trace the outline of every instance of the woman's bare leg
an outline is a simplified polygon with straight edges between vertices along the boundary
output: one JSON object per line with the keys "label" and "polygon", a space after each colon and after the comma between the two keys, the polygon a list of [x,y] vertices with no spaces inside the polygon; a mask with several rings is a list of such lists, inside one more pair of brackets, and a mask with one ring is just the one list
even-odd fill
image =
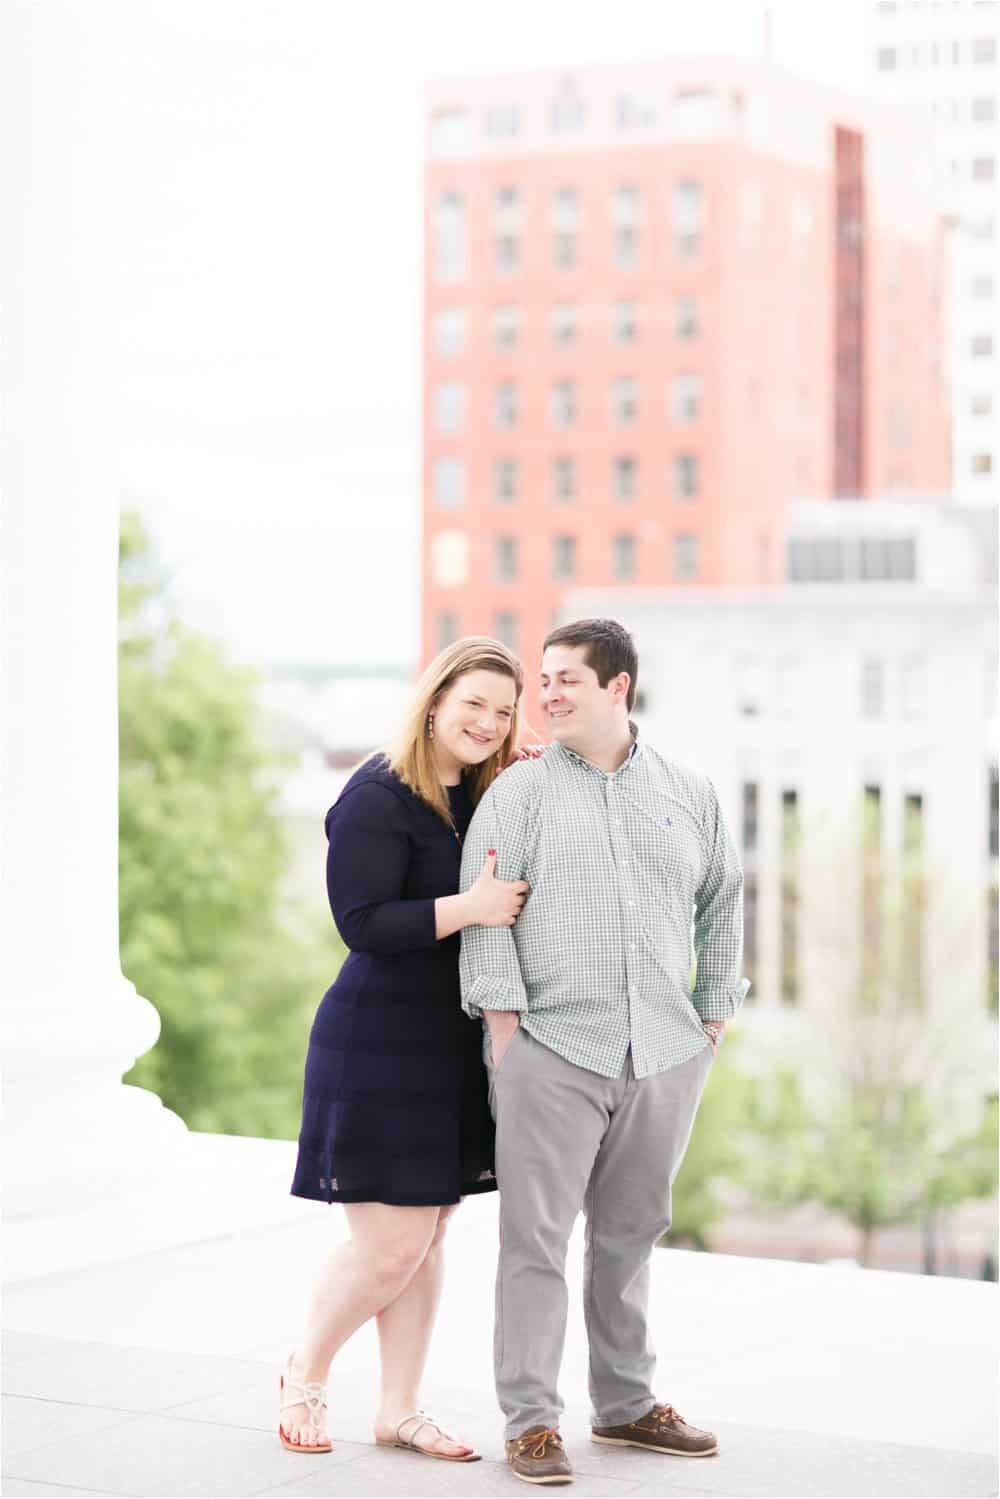
{"label": "woman's bare leg", "polygon": [[[445,1226],[457,1205],[440,1208],[436,1230],[421,1266],[398,1297],[377,1314],[381,1361],[381,1398],[375,1425],[375,1435],[385,1440],[393,1435],[399,1423],[419,1407],[419,1391],[442,1289]],[[419,1445],[451,1455],[460,1455],[472,1451],[468,1445],[439,1438],[432,1428],[425,1428],[418,1436]],[[411,1438],[416,1434],[416,1423],[412,1423],[402,1434]]]}
{"label": "woman's bare leg", "polygon": [[[307,1312],[305,1334],[291,1361],[291,1374],[295,1379],[325,1383],[334,1354],[359,1327],[400,1296],[422,1265],[436,1233],[440,1209],[436,1207],[397,1207],[379,1203],[345,1204],[351,1238],[332,1252],[313,1292]],[[281,1422],[291,1441],[314,1446],[320,1435],[309,1424],[307,1406],[300,1404],[285,1411]]]}

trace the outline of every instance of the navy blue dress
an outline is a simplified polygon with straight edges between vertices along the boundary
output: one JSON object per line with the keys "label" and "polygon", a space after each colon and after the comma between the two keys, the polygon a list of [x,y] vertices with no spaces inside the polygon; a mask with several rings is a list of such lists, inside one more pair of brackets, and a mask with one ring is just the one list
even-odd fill
{"label": "navy blue dress", "polygon": [[459,892],[461,844],[474,811],[466,783],[447,789],[457,834],[375,757],[354,773],[327,814],[327,889],[335,923],[350,952],[321,1003],[311,1031],[306,1062],[302,1125],[292,1195],[329,1202],[380,1202],[398,1205],[449,1205],[468,1194],[495,1190],[494,1135],[482,1055],[481,1023],[466,1016],[460,1006],[458,934],[436,941],[434,899]]}

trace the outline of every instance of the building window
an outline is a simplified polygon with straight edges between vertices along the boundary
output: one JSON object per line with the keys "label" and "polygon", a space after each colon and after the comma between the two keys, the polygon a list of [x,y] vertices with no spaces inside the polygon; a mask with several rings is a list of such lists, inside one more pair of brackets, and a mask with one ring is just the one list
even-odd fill
{"label": "building window", "polygon": [[615,420],[619,425],[630,425],[638,419],[638,390],[636,380],[632,377],[619,377],[612,382],[611,399],[612,413]]}
{"label": "building window", "polygon": [[432,327],[432,344],[435,353],[442,357],[454,357],[464,352],[466,336],[466,312],[462,309],[450,308],[439,311],[434,317]]}
{"label": "building window", "polygon": [[515,106],[496,106],[487,111],[485,122],[485,132],[488,137],[495,138],[513,137],[520,133],[520,112]]}
{"label": "building window", "polygon": [[780,932],[781,942],[780,985],[781,1001],[786,1004],[795,1004],[799,997],[799,911],[800,897],[799,882],[800,822],[798,796],[796,790],[786,789],[781,792]]}
{"label": "building window", "polygon": [[494,398],[494,421],[496,426],[501,429],[509,429],[516,426],[518,418],[518,396],[516,384],[508,381],[498,384],[495,389]]}
{"label": "building window", "polygon": [[995,278],[992,274],[974,275],[971,284],[971,292],[973,297],[978,300],[993,300],[995,293]]}
{"label": "building window", "polygon": [[571,581],[575,575],[576,557],[576,538],[568,535],[560,535],[553,538],[552,563],[552,570],[553,578],[558,581]]}
{"label": "building window", "polygon": [[974,158],[972,162],[972,177],[974,181],[985,181],[992,182],[995,178],[995,159],[991,156]]}
{"label": "building window", "polygon": [[556,269],[568,269],[577,265],[578,241],[581,219],[579,195],[576,189],[571,187],[562,187],[553,192],[551,206],[551,224],[553,235],[553,263]]}
{"label": "building window", "polygon": [[462,154],[467,148],[471,138],[469,116],[465,111],[440,111],[431,118],[429,132],[430,155],[437,158]]}
{"label": "building window", "polygon": [[637,497],[637,459],[629,455],[619,455],[612,460],[612,486],[614,500],[620,503],[629,503]]}
{"label": "building window", "polygon": [[641,218],[641,203],[639,187],[629,184],[621,184],[614,191],[611,198],[611,217],[613,232],[614,263],[617,270],[633,270],[638,262],[639,233]]}
{"label": "building window", "polygon": [[997,766],[991,766],[988,773],[988,824],[987,849],[990,859],[997,859],[1000,855],[1000,798],[1000,774]]}
{"label": "building window", "polygon": [[636,572],[636,543],[634,535],[622,533],[613,537],[613,574],[616,581],[630,581],[634,579]]}
{"label": "building window", "polygon": [[993,474],[993,458],[991,452],[976,452],[971,457],[970,465],[972,474],[980,476]]}
{"label": "building window", "polygon": [[436,461],[433,468],[433,492],[436,505],[442,509],[454,509],[461,506],[465,499],[465,466],[463,460],[455,457],[446,457]]}
{"label": "building window", "polygon": [[437,642],[436,649],[439,651],[443,650],[459,638],[459,622],[458,615],[451,611],[439,611],[436,615],[435,633]]}
{"label": "building window", "polygon": [[697,299],[692,296],[681,296],[675,300],[674,309],[674,328],[676,339],[688,341],[695,339],[699,333],[699,309]]}
{"label": "building window", "polygon": [[517,547],[517,538],[509,536],[501,536],[494,539],[494,573],[497,581],[510,581],[517,577],[518,568]]}
{"label": "building window", "polygon": [[563,380],[553,383],[550,393],[550,421],[553,426],[560,429],[568,428],[575,423],[577,411],[575,381]]}
{"label": "building window", "polygon": [[431,573],[433,581],[438,587],[451,589],[467,583],[469,572],[469,537],[464,531],[450,530],[439,533],[433,537],[430,548]]}
{"label": "building window", "polygon": [[674,136],[681,139],[709,138],[717,134],[722,118],[722,101],[715,93],[705,89],[691,89],[681,91],[674,97],[671,107],[671,129]]}
{"label": "building window", "polygon": [[698,457],[693,454],[683,453],[675,456],[673,460],[673,492],[675,500],[688,500],[698,496],[700,485],[700,466]]}
{"label": "building window", "polygon": [[511,611],[498,611],[494,616],[494,623],[493,630],[494,638],[499,640],[511,650],[515,652],[519,650],[519,638],[518,619],[515,613]]}
{"label": "building window", "polygon": [[619,94],[615,101],[615,123],[617,128],[625,130],[656,125],[658,113],[655,95],[648,92],[636,95]]}
{"label": "building window", "polygon": [[494,347],[498,350],[513,349],[518,344],[520,329],[520,313],[518,307],[511,305],[500,305],[493,310],[493,335]]}
{"label": "building window", "polygon": [[993,340],[991,335],[975,335],[971,340],[971,352],[974,358],[993,358]]}
{"label": "building window", "polygon": [[917,793],[905,794],[903,810],[899,948],[899,999],[905,1008],[918,1011],[924,1009],[924,982],[923,963],[925,895],[923,797]]}
{"label": "building window", "polygon": [[698,537],[689,533],[681,533],[673,537],[673,574],[676,581],[688,581],[697,578],[699,562],[699,544]]}
{"label": "building window", "polygon": [[520,260],[520,252],[522,221],[522,202],[520,190],[513,186],[502,186],[496,189],[494,200],[494,261],[496,270],[502,274],[510,274],[517,270]]}
{"label": "building window", "polygon": [[971,59],[974,64],[992,64],[996,62],[997,54],[997,40],[993,37],[973,39],[971,45]]}
{"label": "building window", "polygon": [[552,342],[557,346],[564,347],[575,342],[577,335],[577,309],[575,304],[569,303],[558,303],[553,307],[551,315],[551,330]]}
{"label": "building window", "polygon": [[891,71],[896,69],[897,63],[897,49],[890,47],[882,47],[877,50],[876,58],[877,66],[880,71]]}
{"label": "building window", "polygon": [[693,374],[681,374],[674,377],[671,386],[670,404],[672,421],[677,425],[689,425],[695,423],[701,415],[702,389],[700,376]]}
{"label": "building window", "polygon": [[702,184],[698,180],[682,179],[675,184],[671,199],[671,227],[674,252],[680,258],[690,260],[697,257],[701,249],[704,213]]}
{"label": "building window", "polygon": [[993,410],[992,394],[988,392],[979,392],[971,394],[970,403],[970,413],[976,416],[991,415]]}
{"label": "building window", "polygon": [[988,1013],[996,1018],[1000,1009],[1000,888],[994,883],[987,889],[987,954],[986,977],[986,1000]]}
{"label": "building window", "polygon": [[552,500],[557,503],[565,503],[574,500],[576,493],[576,464],[574,458],[560,457],[554,460],[552,466]]}
{"label": "building window", "polygon": [[758,785],[754,782],[744,782],[742,788],[742,847],[745,855],[756,851],[758,844],[759,822],[759,804]]}
{"label": "building window", "polygon": [[432,217],[433,257],[435,280],[440,284],[452,283],[464,278],[466,266],[466,229],[464,200],[458,193],[447,192],[440,195],[435,204]]}
{"label": "building window", "polygon": [[971,103],[971,120],[975,123],[993,123],[997,117],[997,106],[995,97],[974,98]]}
{"label": "building window", "polygon": [[464,384],[456,382],[447,382],[438,385],[434,392],[434,420],[435,430],[440,433],[455,433],[460,431],[464,425],[466,393]]}
{"label": "building window", "polygon": [[614,304],[613,313],[613,339],[616,344],[629,344],[635,342],[638,333],[636,309],[636,303],[632,301],[619,301]]}
{"label": "building window", "polygon": [[496,461],[494,467],[494,499],[497,504],[508,504],[517,500],[519,485],[519,466],[516,460],[504,458]]}
{"label": "building window", "polygon": [[866,658],[862,663],[861,692],[861,710],[863,718],[874,719],[882,718],[884,702],[884,675],[883,662],[876,658]]}
{"label": "building window", "polygon": [[992,243],[995,237],[995,219],[991,216],[978,219],[973,219],[967,222],[966,231],[970,238],[988,243]]}
{"label": "building window", "polygon": [[862,809],[861,842],[861,940],[860,1001],[863,1010],[874,1011],[878,1008],[883,978],[883,940],[882,798],[881,787],[875,783],[864,786]]}
{"label": "building window", "polygon": [[586,107],[585,102],[571,82],[567,82],[559,90],[550,103],[549,114],[550,128],[555,133],[573,133],[583,129],[586,118]]}
{"label": "building window", "polygon": [[[743,974],[755,985],[757,975],[758,935],[759,922],[758,909],[758,878],[756,870],[744,870],[743,901]],[[748,997],[752,1000],[755,996],[753,988]]]}

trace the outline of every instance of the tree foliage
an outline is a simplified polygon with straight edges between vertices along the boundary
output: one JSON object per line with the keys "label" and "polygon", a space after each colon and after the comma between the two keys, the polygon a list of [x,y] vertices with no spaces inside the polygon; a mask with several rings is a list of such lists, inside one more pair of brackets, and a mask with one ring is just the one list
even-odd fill
{"label": "tree foliage", "polygon": [[120,845],[120,946],[123,971],[158,1010],[163,1024],[159,1041],[136,1065],[127,1080],[152,1089],[194,1129],[293,1138],[298,1130],[302,1067],[309,1026],[318,1001],[344,956],[330,922],[289,924],[281,889],[288,854],[276,805],[276,764],[262,745],[253,697],[254,675],[230,663],[218,646],[182,625],[171,608],[167,584],[140,518],[126,513],[121,526],[119,583]]}

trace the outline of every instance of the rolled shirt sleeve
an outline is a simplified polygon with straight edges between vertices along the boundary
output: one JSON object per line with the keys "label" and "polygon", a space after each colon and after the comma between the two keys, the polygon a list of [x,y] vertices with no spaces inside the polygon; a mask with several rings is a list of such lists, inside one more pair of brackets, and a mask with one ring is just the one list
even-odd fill
{"label": "rolled shirt sleeve", "polygon": [[740,975],[743,941],[743,920],[742,901],[743,875],[739,860],[728,834],[714,787],[709,783],[703,828],[707,851],[706,868],[696,893],[694,931],[696,978],[691,1000],[701,1020],[728,1020],[736,1013],[750,988],[750,981]]}
{"label": "rolled shirt sleeve", "polygon": [[[461,936],[460,975],[463,1010],[472,1017],[479,1017],[483,1010],[527,1011],[528,1000],[512,926],[487,927],[476,924],[464,927]],[[459,887],[464,894],[478,879],[489,850],[497,850],[496,877],[505,880],[523,879],[525,852],[524,801],[509,771],[503,773],[480,801],[465,838]]]}

